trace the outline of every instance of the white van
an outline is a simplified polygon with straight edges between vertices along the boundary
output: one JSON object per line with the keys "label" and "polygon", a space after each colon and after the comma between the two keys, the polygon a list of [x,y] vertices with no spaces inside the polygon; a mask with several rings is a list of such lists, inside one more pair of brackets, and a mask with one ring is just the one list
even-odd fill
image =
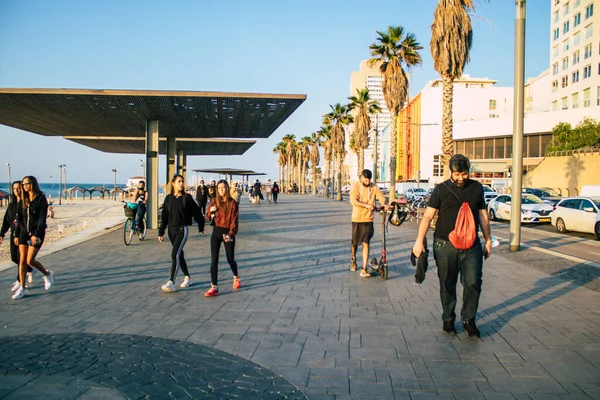
{"label": "white van", "polygon": [[589,197],[593,197],[596,198],[600,197],[600,185],[583,185],[580,193],[579,196]]}

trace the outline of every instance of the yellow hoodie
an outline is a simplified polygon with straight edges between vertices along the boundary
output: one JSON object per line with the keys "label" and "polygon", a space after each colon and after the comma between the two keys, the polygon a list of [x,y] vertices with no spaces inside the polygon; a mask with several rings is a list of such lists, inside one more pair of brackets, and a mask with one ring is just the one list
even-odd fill
{"label": "yellow hoodie", "polygon": [[374,218],[373,212],[357,202],[366,203],[375,206],[375,199],[377,199],[381,205],[386,205],[386,199],[378,187],[378,186],[373,183],[366,187],[359,181],[351,185],[350,196],[350,203],[353,207],[352,216],[352,222],[372,222]]}

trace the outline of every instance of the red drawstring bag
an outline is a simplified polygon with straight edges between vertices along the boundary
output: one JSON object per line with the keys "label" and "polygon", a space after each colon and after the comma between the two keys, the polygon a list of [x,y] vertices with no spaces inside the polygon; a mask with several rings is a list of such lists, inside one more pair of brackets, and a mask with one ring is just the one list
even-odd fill
{"label": "red drawstring bag", "polygon": [[449,240],[456,249],[461,250],[469,250],[473,245],[477,237],[476,227],[474,217],[468,202],[464,202],[457,196],[455,192],[445,185],[462,204],[455,223],[455,228],[449,235]]}

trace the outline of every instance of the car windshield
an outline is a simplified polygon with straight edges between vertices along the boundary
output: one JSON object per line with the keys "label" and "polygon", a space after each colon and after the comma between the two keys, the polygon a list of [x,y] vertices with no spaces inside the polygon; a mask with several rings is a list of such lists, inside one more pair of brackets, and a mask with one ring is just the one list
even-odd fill
{"label": "car windshield", "polygon": [[525,204],[544,204],[544,202],[539,198],[535,196],[531,195],[523,195],[522,198],[522,203]]}
{"label": "car windshield", "polygon": [[539,189],[541,195],[545,197],[561,197],[557,192],[552,189],[548,188],[543,188],[545,189]]}
{"label": "car windshield", "polygon": [[592,200],[598,209],[600,209],[600,199],[594,199]]}
{"label": "car windshield", "polygon": [[484,191],[487,192],[495,192],[494,190],[487,186],[483,186]]}
{"label": "car windshield", "polygon": [[414,192],[426,192],[425,189],[421,188],[416,188],[415,187]]}

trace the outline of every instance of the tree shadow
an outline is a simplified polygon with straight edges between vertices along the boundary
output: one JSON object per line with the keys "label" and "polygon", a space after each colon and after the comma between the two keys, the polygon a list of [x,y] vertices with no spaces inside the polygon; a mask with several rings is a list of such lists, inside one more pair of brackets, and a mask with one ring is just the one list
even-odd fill
{"label": "tree shadow", "polygon": [[585,170],[582,159],[580,157],[570,156],[566,168],[565,177],[568,181],[568,196],[574,196],[578,195],[579,175]]}

